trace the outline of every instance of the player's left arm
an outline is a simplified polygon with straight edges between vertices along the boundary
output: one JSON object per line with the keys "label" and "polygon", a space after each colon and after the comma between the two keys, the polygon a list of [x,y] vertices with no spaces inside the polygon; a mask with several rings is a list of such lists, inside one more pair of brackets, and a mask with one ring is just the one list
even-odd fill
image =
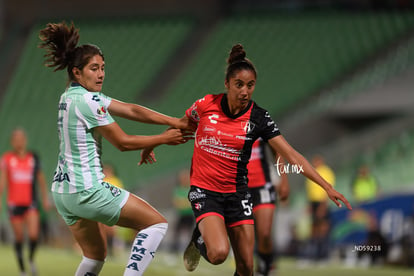
{"label": "player's left arm", "polygon": [[50,208],[50,202],[49,200],[47,187],[46,180],[45,176],[42,170],[39,170],[37,173],[37,181],[40,188],[40,192],[41,194],[43,207],[45,211],[48,211]]}
{"label": "player's left arm", "polygon": [[351,210],[352,208],[350,204],[346,198],[342,194],[337,191],[324,179],[320,176],[310,163],[287,142],[281,134],[268,140],[268,142],[272,149],[277,152],[288,161],[291,165],[297,165],[301,170],[303,175],[320,185],[327,193],[329,198],[339,207],[343,205],[338,201],[341,201],[345,204],[347,208]]}
{"label": "player's left arm", "polygon": [[[290,188],[287,174],[285,173],[281,173],[279,183],[278,183],[276,188],[278,196],[281,201],[285,201],[288,199],[290,192]],[[277,153],[275,154],[278,164],[284,164],[284,158]]]}
{"label": "player's left arm", "polygon": [[[148,147],[141,150],[141,159],[138,164],[138,165],[147,164],[152,164],[156,162],[155,154],[153,150],[154,150],[154,147]],[[185,115],[180,119],[178,119],[186,125],[189,126],[191,131],[195,131],[197,127],[197,123],[191,120],[192,119]]]}

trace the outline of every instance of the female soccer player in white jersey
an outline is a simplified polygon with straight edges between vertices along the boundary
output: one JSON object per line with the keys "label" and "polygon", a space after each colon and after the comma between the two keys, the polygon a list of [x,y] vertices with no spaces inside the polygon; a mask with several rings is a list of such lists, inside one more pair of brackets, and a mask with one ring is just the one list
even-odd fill
{"label": "female soccer player in white jersey", "polygon": [[[53,197],[58,211],[65,221],[83,251],[83,258],[76,272],[76,276],[85,275],[98,275],[104,263],[106,255],[106,241],[100,222],[107,225],[116,225],[136,229],[138,233],[133,244],[124,275],[142,275],[152,258],[167,229],[167,223],[164,217],[145,201],[124,190],[103,182],[101,159],[101,140],[102,136],[121,151],[130,150],[137,150],[162,144],[176,145],[187,142],[186,134],[192,131],[189,120],[170,117],[138,105],[120,102],[101,93],[105,72],[104,56],[98,46],[87,44],[78,46],[79,34],[73,23],[69,26],[63,22],[58,24],[50,23],[40,31],[41,42],[39,46],[47,51],[45,65],[60,70],[67,69],[70,84],[61,96],[58,106],[58,131],[60,143],[58,161],[52,185]],[[136,121],[147,123],[168,125],[173,127],[161,134],[152,136],[139,136],[126,134],[113,119],[113,115]],[[153,155],[145,159],[151,163]]]}

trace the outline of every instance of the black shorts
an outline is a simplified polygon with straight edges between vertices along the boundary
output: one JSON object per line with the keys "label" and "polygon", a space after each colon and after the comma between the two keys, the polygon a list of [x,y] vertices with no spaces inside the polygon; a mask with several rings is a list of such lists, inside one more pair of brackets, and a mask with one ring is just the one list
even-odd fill
{"label": "black shorts", "polygon": [[329,221],[330,217],[329,211],[327,209],[327,211],[322,217],[318,217],[317,211],[319,207],[319,206],[323,203],[319,202],[312,201],[311,203],[310,201],[311,211],[312,224],[317,224],[325,221]]}
{"label": "black shorts", "polygon": [[208,190],[194,186],[191,186],[188,196],[188,198],[191,204],[196,221],[198,223],[204,218],[208,216],[215,215],[221,217],[225,222],[228,227],[232,227],[243,224],[254,224],[252,212],[252,202],[250,193],[247,188],[244,192],[239,191],[234,193],[221,193]]}
{"label": "black shorts", "polygon": [[253,210],[263,207],[268,207],[275,208],[276,196],[275,186],[270,183],[266,183],[264,186],[260,187],[250,188],[250,192],[252,196],[253,208]]}
{"label": "black shorts", "polygon": [[37,205],[35,204],[33,204],[29,206],[24,206],[8,205],[8,211],[10,220],[11,219],[18,219],[22,218],[30,211],[36,211],[37,213]]}

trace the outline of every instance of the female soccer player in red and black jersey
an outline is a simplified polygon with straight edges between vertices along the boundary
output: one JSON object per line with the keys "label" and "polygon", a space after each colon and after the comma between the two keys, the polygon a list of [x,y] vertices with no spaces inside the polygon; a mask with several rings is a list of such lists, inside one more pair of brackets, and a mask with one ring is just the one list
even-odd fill
{"label": "female soccer player in red and black jersey", "polygon": [[[210,94],[196,101],[186,112],[186,117],[198,124],[195,138],[191,172],[191,186],[188,197],[191,202],[197,225],[190,243],[184,253],[184,264],[187,270],[192,271],[197,267],[201,253],[206,260],[213,264],[220,264],[227,258],[229,251],[229,236],[236,263],[236,275],[249,276],[253,275],[254,227],[251,196],[248,189],[247,166],[250,156],[253,142],[260,137],[265,141],[288,162],[302,166],[304,170],[303,174],[318,183],[327,193],[330,199],[340,206],[339,200],[345,203],[347,207],[352,208],[345,197],[338,192],[317,173],[305,158],[293,149],[285,140],[267,111],[257,105],[251,99],[256,83],[256,71],[254,65],[247,59],[242,45],[238,44],[232,48],[229,58],[225,79],[226,93],[214,95]],[[146,149],[142,154],[142,159],[146,159],[152,149]]]}
{"label": "female soccer player in red and black jersey", "polygon": [[38,240],[39,234],[39,212],[38,214],[39,202],[37,196],[37,189],[40,188],[44,210],[48,210],[49,206],[45,177],[40,167],[39,158],[33,153],[26,149],[27,139],[24,129],[17,128],[13,131],[11,137],[11,142],[12,150],[3,155],[0,162],[0,199],[4,189],[7,188],[7,203],[9,215],[15,239],[15,247],[16,255],[21,273],[24,274],[25,270],[22,251],[22,245],[24,238],[24,231],[26,228],[29,240],[29,259],[32,275],[36,275],[36,268],[34,264],[34,255]]}
{"label": "female soccer player in red and black jersey", "polygon": [[271,157],[273,153],[267,144],[263,140],[259,138],[254,143],[252,147],[251,157],[247,166],[248,172],[248,186],[252,197],[253,207],[253,212],[255,227],[257,264],[256,271],[258,276],[267,276],[272,268],[274,256],[272,233],[273,220],[277,194],[282,201],[287,199],[289,192],[289,187],[287,174],[283,174],[277,175],[274,163],[283,162],[278,155],[276,160],[274,160],[275,156]]}

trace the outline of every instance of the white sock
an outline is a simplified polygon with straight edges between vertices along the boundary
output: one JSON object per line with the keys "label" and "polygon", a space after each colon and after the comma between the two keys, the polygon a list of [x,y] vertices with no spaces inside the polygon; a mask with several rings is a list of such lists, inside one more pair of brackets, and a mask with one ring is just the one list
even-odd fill
{"label": "white sock", "polygon": [[131,253],[123,276],[138,276],[142,275],[147,267],[154,257],[155,252],[164,236],[166,233],[168,227],[168,223],[160,223],[151,226],[139,232],[136,237],[133,244],[131,249]]}
{"label": "white sock", "polygon": [[84,256],[83,256],[82,260],[78,267],[77,272],[76,270],[75,276],[86,276],[84,275],[92,276],[99,275],[100,272],[104,264],[104,261],[100,261],[91,259]]}

